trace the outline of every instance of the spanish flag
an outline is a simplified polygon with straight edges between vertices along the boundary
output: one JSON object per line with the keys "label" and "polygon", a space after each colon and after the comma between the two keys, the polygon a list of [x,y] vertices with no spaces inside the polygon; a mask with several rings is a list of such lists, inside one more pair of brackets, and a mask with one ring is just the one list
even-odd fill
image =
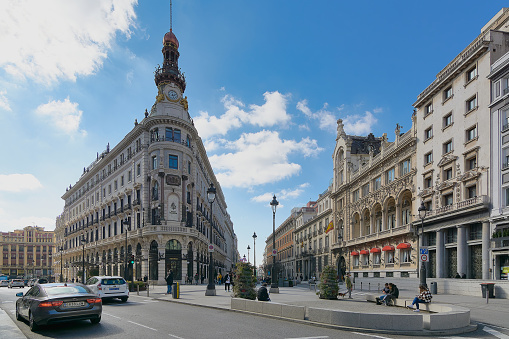
{"label": "spanish flag", "polygon": [[327,227],[325,231],[326,234],[334,228],[333,223],[333,221],[331,220]]}

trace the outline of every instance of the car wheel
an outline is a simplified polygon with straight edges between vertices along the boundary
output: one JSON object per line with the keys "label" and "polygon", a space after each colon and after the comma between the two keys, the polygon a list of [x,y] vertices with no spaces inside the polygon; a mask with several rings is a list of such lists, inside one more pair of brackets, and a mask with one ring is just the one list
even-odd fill
{"label": "car wheel", "polygon": [[29,316],[29,326],[31,331],[36,331],[38,327],[38,326],[34,320],[33,317],[32,313],[30,311]]}
{"label": "car wheel", "polygon": [[126,302],[128,299],[128,297],[121,297],[120,299],[122,302]]}
{"label": "car wheel", "polygon": [[91,323],[93,324],[97,324],[101,321],[101,317],[100,316],[97,318],[90,319]]}
{"label": "car wheel", "polygon": [[16,306],[15,316],[16,314],[16,320],[21,321],[22,321],[22,318],[19,312],[18,313],[18,309]]}

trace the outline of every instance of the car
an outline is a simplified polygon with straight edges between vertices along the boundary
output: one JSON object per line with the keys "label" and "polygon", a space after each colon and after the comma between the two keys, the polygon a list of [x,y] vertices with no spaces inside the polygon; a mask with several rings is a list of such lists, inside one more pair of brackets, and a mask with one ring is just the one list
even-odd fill
{"label": "car", "polygon": [[127,301],[129,297],[129,290],[128,285],[124,279],[124,278],[117,276],[93,276],[87,280],[86,284],[92,291],[98,295],[103,299],[107,299],[118,298],[123,302]]}
{"label": "car", "polygon": [[24,281],[21,279],[12,279],[9,281],[8,288],[18,287],[23,288],[25,287]]}
{"label": "car", "polygon": [[44,278],[40,278],[38,279],[34,279],[33,285],[38,284],[47,284],[48,282],[48,280]]}
{"label": "car", "polygon": [[28,287],[32,287],[37,279],[30,279],[27,284]]}
{"label": "car", "polygon": [[17,321],[28,320],[30,329],[35,332],[39,326],[78,320],[90,320],[92,324],[96,324],[101,321],[102,311],[102,299],[92,292],[87,286],[77,283],[51,283],[49,284],[36,284],[25,293],[16,293],[17,298],[15,314]]}
{"label": "car", "polygon": [[0,287],[8,287],[9,285],[9,280],[0,280]]}

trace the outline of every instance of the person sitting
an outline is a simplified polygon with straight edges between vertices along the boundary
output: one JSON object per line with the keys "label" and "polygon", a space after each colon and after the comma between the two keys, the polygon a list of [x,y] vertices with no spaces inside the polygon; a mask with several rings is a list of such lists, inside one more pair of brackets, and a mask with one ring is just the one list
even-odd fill
{"label": "person sitting", "polygon": [[460,279],[461,277],[458,271],[455,276],[455,279]]}
{"label": "person sitting", "polygon": [[383,294],[382,296],[376,298],[376,303],[377,305],[381,305],[383,301],[386,297],[390,290],[389,285],[388,283],[385,283],[385,285],[383,289],[381,290]]}
{"label": "person sitting", "polygon": [[392,304],[394,304],[395,298],[396,300],[399,296],[399,291],[398,287],[394,284],[393,283],[389,283],[389,292],[386,296],[383,301],[384,305],[389,306]]}
{"label": "person sitting", "polygon": [[414,304],[415,304],[416,308],[413,312],[420,312],[419,305],[421,303],[430,303],[432,298],[432,296],[429,290],[426,285],[421,284],[419,287],[420,293],[414,299],[411,305],[412,306],[406,306],[411,309],[412,309]]}
{"label": "person sitting", "polygon": [[258,289],[257,293],[257,297],[259,301],[270,301],[269,294],[267,288],[267,283],[263,283],[261,287]]}

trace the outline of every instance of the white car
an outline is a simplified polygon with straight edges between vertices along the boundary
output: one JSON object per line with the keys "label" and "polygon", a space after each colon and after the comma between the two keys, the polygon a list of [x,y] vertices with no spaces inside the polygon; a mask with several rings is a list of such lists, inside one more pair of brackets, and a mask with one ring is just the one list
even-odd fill
{"label": "white car", "polygon": [[124,279],[124,278],[116,276],[95,276],[88,279],[86,283],[87,287],[91,289],[94,293],[98,295],[103,299],[119,298],[124,302],[128,301],[129,295],[129,290],[128,285]]}
{"label": "white car", "polygon": [[9,280],[0,280],[0,287],[8,287],[9,283]]}
{"label": "white car", "polygon": [[18,287],[23,288],[25,287],[24,282],[22,279],[12,279],[9,281],[8,288]]}

